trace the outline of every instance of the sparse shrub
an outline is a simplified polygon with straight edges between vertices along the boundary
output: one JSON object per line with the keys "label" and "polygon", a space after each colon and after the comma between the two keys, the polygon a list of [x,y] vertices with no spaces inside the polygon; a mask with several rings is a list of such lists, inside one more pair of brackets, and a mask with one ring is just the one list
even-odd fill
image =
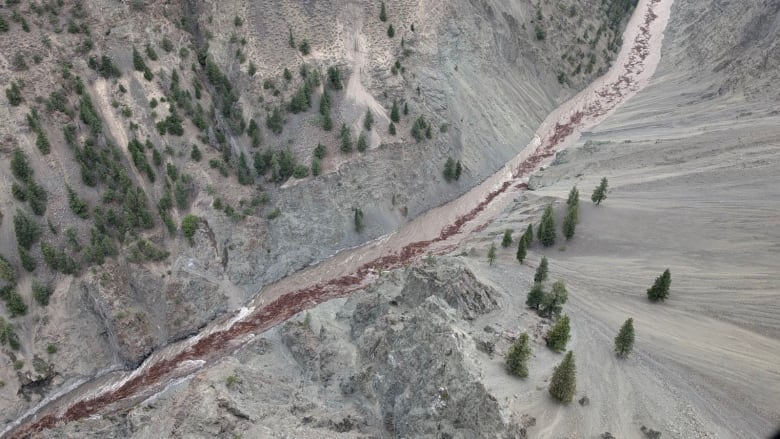
{"label": "sparse shrub", "polygon": [[240,16],[236,15],[234,19],[234,26],[237,27],[241,27],[243,24],[243,20]]}
{"label": "sparse shrub", "polygon": [[58,350],[56,345],[51,343],[49,344],[48,344],[46,349],[48,354],[52,355],[56,353]]}
{"label": "sparse shrub", "polygon": [[321,161],[319,158],[315,157],[312,160],[311,168],[312,176],[319,176],[321,173]]}
{"label": "sparse shrub", "polygon": [[546,39],[546,32],[544,28],[540,24],[536,24],[534,30],[536,39],[540,41],[542,41]]}
{"label": "sparse shrub", "polygon": [[28,66],[26,62],[24,54],[20,51],[17,51],[14,55],[12,59],[12,65],[15,70],[20,71],[28,70]]}
{"label": "sparse shrub", "polygon": [[173,44],[170,39],[166,36],[165,35],[161,41],[161,46],[164,51],[168,53],[172,52],[174,47],[173,48]]}
{"label": "sparse shrub", "polygon": [[528,368],[527,363],[531,355],[531,350],[529,344],[529,337],[527,333],[522,333],[517,338],[508,351],[505,359],[507,371],[512,375],[524,378],[528,376]]}
{"label": "sparse shrub", "polygon": [[288,82],[292,80],[292,74],[290,70],[286,67],[285,66],[283,73],[283,78]]}
{"label": "sparse shrub", "polygon": [[310,54],[311,48],[309,43],[307,40],[303,40],[300,44],[299,46],[299,50],[301,54],[305,56]]}
{"label": "sparse shrub", "polygon": [[304,165],[300,165],[300,164],[295,166],[293,173],[294,177],[299,179],[307,177],[309,174],[309,168]]}
{"label": "sparse shrub", "polygon": [[251,60],[248,66],[247,73],[249,76],[253,76],[256,74],[257,70],[257,67]]}
{"label": "sparse shrub", "polygon": [[281,214],[281,212],[279,208],[278,207],[274,207],[269,213],[267,216],[267,219],[272,220],[279,217]]}
{"label": "sparse shrub", "polygon": [[318,143],[314,150],[314,156],[319,159],[323,159],[326,155],[326,150],[325,146],[320,143]]}

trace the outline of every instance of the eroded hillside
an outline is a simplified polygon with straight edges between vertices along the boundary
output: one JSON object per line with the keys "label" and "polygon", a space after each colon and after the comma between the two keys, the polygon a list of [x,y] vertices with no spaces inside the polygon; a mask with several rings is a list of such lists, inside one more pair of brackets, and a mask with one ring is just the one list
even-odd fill
{"label": "eroded hillside", "polygon": [[[224,312],[237,308],[265,284],[343,249],[377,237],[477,184],[525,146],[545,113],[603,71],[618,47],[621,22],[631,6],[625,1],[580,3],[561,1],[537,6],[532,3],[389,1],[381,18],[379,2],[176,2],[52,1],[8,1],[0,11],[1,78],[6,85],[0,129],[3,153],[0,237],[2,260],[4,359],[1,393],[14,403],[1,407],[6,421],[54,390],[107,370],[136,365],[154,349],[186,336]],[[449,157],[459,172],[442,175]],[[361,211],[362,225],[356,228],[355,211]]]}

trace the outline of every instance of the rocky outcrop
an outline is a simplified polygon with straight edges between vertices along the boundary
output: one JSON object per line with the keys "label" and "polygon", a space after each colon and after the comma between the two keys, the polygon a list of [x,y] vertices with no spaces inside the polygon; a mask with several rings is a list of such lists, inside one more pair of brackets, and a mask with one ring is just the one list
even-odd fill
{"label": "rocky outcrop", "polygon": [[498,400],[484,387],[470,357],[474,342],[469,334],[470,320],[495,309],[498,292],[478,281],[470,270],[458,263],[443,261],[430,266],[410,268],[389,274],[379,284],[352,297],[325,303],[257,339],[228,359],[192,379],[189,383],[120,416],[121,420],[91,419],[70,424],[44,434],[47,438],[68,432],[101,431],[102,437],[142,437],[152,431],[164,436],[221,437],[239,433],[244,437],[261,437],[272,431],[275,437],[327,438],[332,437],[501,438],[525,438],[526,423],[508,421]]}

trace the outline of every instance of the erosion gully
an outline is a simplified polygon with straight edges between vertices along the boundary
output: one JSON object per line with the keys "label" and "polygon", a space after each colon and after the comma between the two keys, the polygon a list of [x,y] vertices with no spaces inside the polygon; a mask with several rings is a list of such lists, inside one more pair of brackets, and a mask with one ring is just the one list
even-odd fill
{"label": "erosion gully", "polygon": [[401,267],[428,253],[443,253],[451,250],[467,237],[481,230],[520,193],[527,189],[527,179],[533,171],[552,161],[554,154],[578,138],[582,131],[597,124],[619,105],[647,84],[658,63],[663,32],[669,17],[672,0],[640,0],[623,36],[624,44],[614,64],[607,73],[549,115],[540,127],[533,141],[498,172],[458,199],[430,211],[391,234],[364,246],[345,251],[262,289],[251,303],[234,315],[213,323],[192,338],[167,346],[152,355],[134,371],[96,378],[40,405],[8,426],[2,434],[9,438],[23,438],[64,423],[124,410],[164,390],[168,385],[188,376],[244,345],[256,335],[319,303],[344,296],[370,285],[382,271]]}

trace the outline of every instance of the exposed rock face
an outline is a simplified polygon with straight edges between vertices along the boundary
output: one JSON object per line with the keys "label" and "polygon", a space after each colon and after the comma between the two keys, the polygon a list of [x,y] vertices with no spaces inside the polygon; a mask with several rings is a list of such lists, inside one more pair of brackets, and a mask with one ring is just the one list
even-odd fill
{"label": "exposed rock face", "polygon": [[505,420],[500,404],[482,385],[469,357],[474,342],[467,333],[468,319],[483,315],[496,307],[496,291],[476,280],[473,273],[461,265],[448,262],[425,268],[412,268],[391,274],[379,284],[350,298],[324,304],[275,330],[208,372],[200,374],[183,387],[112,420],[85,420],[43,434],[52,438],[77,430],[83,433],[110,427],[103,437],[142,437],[151,430],[167,436],[208,437],[241,433],[245,438],[271,431],[279,438],[291,433],[297,437],[333,437],[337,434],[376,437],[464,438],[525,438],[525,427]]}

